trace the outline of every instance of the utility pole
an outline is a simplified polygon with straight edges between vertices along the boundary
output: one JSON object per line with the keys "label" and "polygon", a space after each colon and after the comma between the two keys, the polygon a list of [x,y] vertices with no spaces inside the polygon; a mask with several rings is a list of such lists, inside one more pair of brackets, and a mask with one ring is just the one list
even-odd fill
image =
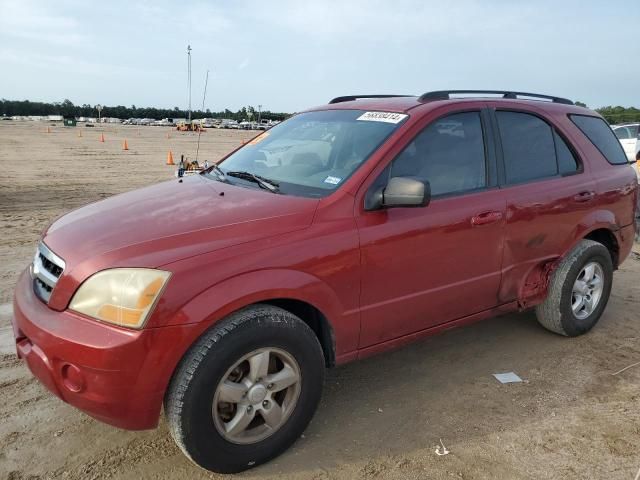
{"label": "utility pole", "polygon": [[187,48],[188,62],[188,122],[191,123],[191,68],[191,48],[189,44]]}
{"label": "utility pole", "polygon": [[103,108],[102,105],[99,104],[95,106],[95,107],[98,112],[98,123],[101,123],[101,112]]}
{"label": "utility pole", "polygon": [[258,124],[262,123],[261,122],[261,111],[262,105],[259,104],[258,107]]}

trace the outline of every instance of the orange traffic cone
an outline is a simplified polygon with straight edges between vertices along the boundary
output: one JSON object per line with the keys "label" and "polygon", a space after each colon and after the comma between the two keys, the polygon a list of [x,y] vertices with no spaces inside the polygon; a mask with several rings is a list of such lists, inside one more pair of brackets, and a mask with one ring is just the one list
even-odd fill
{"label": "orange traffic cone", "polygon": [[51,133],[50,127],[48,125],[47,128],[46,133]]}
{"label": "orange traffic cone", "polygon": [[126,138],[123,142],[123,150],[129,150]]}
{"label": "orange traffic cone", "polygon": [[175,165],[173,158],[173,156],[171,150],[169,150],[167,156],[166,166],[167,165]]}
{"label": "orange traffic cone", "polygon": [[100,142],[103,143],[105,142],[104,134],[102,133],[100,137]]}

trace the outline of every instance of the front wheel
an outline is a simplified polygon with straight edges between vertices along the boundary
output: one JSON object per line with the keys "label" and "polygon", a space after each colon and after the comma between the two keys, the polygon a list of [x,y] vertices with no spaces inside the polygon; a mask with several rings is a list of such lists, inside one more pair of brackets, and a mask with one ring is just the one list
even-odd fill
{"label": "front wheel", "polygon": [[235,313],[206,333],[185,356],[173,377],[165,399],[165,411],[172,436],[184,453],[199,466],[220,473],[235,473],[266,462],[286,450],[302,433],[311,419],[319,402],[324,376],[324,359],[319,342],[313,331],[301,320],[283,309],[266,305],[257,305]]}
{"label": "front wheel", "polygon": [[562,261],[552,276],[548,289],[548,295],[545,301],[536,307],[537,320],[548,330],[567,336],[577,336],[587,332],[597,323],[605,308],[609,298],[612,285],[613,267],[610,253],[604,245],[591,240],[582,240]]}

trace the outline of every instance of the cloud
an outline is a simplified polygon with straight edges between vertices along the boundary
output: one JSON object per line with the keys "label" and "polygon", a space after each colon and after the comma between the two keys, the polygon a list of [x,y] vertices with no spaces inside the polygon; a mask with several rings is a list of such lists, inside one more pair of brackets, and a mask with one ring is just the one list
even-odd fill
{"label": "cloud", "polygon": [[297,0],[245,0],[241,2],[197,0],[185,4],[171,0],[113,0],[107,2],[27,0],[0,0],[0,63],[10,75],[0,76],[0,92],[8,98],[86,98],[89,103],[106,102],[167,105],[184,104],[186,77],[186,45],[191,44],[194,93],[204,85],[205,70],[210,69],[208,104],[220,108],[262,103],[275,110],[297,110],[346,92],[418,92],[442,88],[509,88],[528,89],[585,100],[589,105],[637,103],[635,80],[640,74],[640,67],[628,61],[620,45],[634,45],[640,8],[639,0],[620,0],[617,10],[602,2],[538,0],[534,2],[499,0],[458,0],[454,3],[417,0],[324,0],[308,2]]}
{"label": "cloud", "polygon": [[81,32],[79,22],[73,16],[56,14],[49,8],[53,3],[44,3],[27,0],[14,1],[4,0],[0,4],[0,33],[4,36],[12,37],[21,40],[31,40],[44,42],[48,45],[53,44],[69,46],[88,41],[88,37]]}
{"label": "cloud", "polygon": [[321,2],[302,2],[294,0],[278,2],[280,9],[273,8],[273,3],[260,1],[253,4],[249,10],[254,18],[259,18],[263,22],[311,38],[326,41],[338,42],[346,38],[355,38],[372,42],[395,42],[424,38],[424,36],[472,37],[480,31],[493,31],[517,25],[516,21],[522,21],[542,11],[520,2],[489,2],[474,0],[459,0],[454,3],[419,2],[407,0],[396,0],[392,2],[381,0],[352,0],[348,2],[336,0],[329,0]]}

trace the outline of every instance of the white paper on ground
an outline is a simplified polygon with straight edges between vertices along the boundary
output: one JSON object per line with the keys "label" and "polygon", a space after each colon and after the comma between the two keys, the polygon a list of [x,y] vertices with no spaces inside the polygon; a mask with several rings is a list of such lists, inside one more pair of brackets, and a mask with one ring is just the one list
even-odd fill
{"label": "white paper on ground", "polygon": [[515,383],[522,382],[522,380],[518,375],[513,372],[508,372],[504,373],[497,373],[492,375],[499,381],[504,384],[505,383]]}

